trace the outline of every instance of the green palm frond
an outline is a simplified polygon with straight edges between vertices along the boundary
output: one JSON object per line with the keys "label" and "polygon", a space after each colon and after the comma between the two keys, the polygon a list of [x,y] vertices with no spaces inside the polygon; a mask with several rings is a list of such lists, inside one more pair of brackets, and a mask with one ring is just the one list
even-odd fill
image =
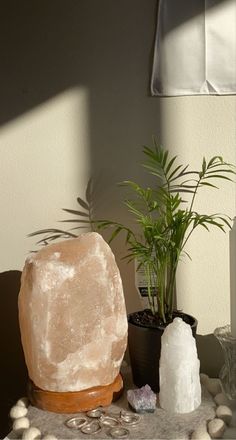
{"label": "green palm frond", "polygon": [[75,224],[78,226],[68,229],[70,230],[64,230],[56,228],[44,229],[38,230],[27,235],[30,237],[41,235],[44,237],[35,243],[38,245],[47,245],[53,241],[60,239],[75,238],[80,234],[73,231],[78,230],[85,229],[96,230],[96,224],[93,218],[93,194],[92,179],[90,179],[87,184],[85,196],[85,200],[80,197],[77,197],[77,202],[79,206],[78,210],[63,208],[61,210],[76,217],[62,220],[58,221],[61,223]]}

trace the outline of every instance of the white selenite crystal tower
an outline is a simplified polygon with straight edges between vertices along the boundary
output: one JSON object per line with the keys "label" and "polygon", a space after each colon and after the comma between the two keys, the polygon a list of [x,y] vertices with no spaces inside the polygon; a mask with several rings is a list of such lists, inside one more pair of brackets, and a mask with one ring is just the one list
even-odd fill
{"label": "white selenite crystal tower", "polygon": [[160,363],[160,391],[159,396],[160,406],[167,411],[177,413],[187,413],[196,409],[201,404],[201,389],[199,372],[200,362],[197,356],[196,343],[192,333],[191,327],[180,318],[175,318],[173,322],[167,326],[162,336],[162,343]]}

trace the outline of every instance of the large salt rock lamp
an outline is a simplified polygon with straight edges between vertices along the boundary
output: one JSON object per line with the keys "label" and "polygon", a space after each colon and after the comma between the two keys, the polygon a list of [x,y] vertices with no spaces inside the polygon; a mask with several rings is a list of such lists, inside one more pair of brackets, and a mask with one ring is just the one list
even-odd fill
{"label": "large salt rock lamp", "polygon": [[[121,386],[119,376],[120,367],[127,344],[127,319],[121,277],[112,252],[108,245],[99,234],[93,232],[83,234],[76,238],[48,245],[26,260],[21,280],[21,287],[19,295],[19,317],[22,343],[31,384],[31,393],[33,388],[40,401],[35,404],[46,409],[61,412],[61,410],[48,404],[44,405],[40,403],[45,396],[53,401],[63,394],[67,402],[73,397],[76,402],[88,395],[88,389],[92,392],[93,396],[98,395],[100,391],[113,386],[113,392],[118,392]],[[62,412],[72,412],[81,410],[72,406],[67,409],[62,404]],[[82,409],[89,409],[103,403],[98,400],[93,404],[86,405]]]}

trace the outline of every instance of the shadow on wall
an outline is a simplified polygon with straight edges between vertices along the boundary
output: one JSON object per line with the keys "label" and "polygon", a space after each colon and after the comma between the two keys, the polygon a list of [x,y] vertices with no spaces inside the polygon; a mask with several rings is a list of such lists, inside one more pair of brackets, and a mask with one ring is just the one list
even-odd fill
{"label": "shadow on wall", "polygon": [[[148,7],[146,0],[122,0],[118,2],[109,0],[101,0],[97,3],[92,0],[58,0],[34,2],[23,0],[15,3],[4,2],[0,19],[1,34],[0,47],[2,66],[0,73],[0,88],[1,100],[4,104],[4,111],[0,109],[0,124],[5,123],[44,102],[61,92],[75,86],[88,86],[91,92],[99,93],[98,100],[119,102],[123,98],[126,104],[125,111],[130,103],[130,117],[135,108],[135,102],[130,101],[130,97],[135,100],[134,90],[138,93],[139,82],[143,80],[143,71],[148,71],[156,18],[156,0],[150,0]],[[150,94],[148,90],[149,79],[145,77],[145,83],[139,91],[140,95]],[[107,117],[113,119],[113,114],[109,113]]]}
{"label": "shadow on wall", "polygon": [[200,372],[207,374],[211,377],[218,377],[221,368],[223,364],[223,353],[221,347],[219,343],[213,334],[206,335],[196,335],[196,341],[199,359],[200,359]]}
{"label": "shadow on wall", "polygon": [[[98,98],[103,103],[115,97],[118,103],[126,96],[124,109],[126,114],[130,107],[130,116],[138,111],[138,97],[132,93],[141,83],[147,93],[149,79],[142,84],[144,69],[148,70],[149,62],[145,55],[151,53],[156,19],[157,0],[122,0],[118,2],[109,0],[101,0],[97,3],[93,0],[56,0],[35,2],[23,1],[2,2],[0,21],[1,32],[0,47],[1,56],[0,91],[2,105],[0,111],[0,123],[4,123],[47,100],[64,90],[79,84],[92,85],[99,94]],[[204,1],[191,2],[187,9],[185,0],[179,0],[181,13],[175,16],[170,28],[175,27],[201,13],[204,7]],[[217,6],[227,0],[212,0],[207,7]],[[113,111],[106,117],[113,120]],[[106,86],[100,89],[101,82]]]}
{"label": "shadow on wall", "polygon": [[26,394],[26,390],[27,372],[24,360],[23,352],[21,344],[18,320],[18,295],[20,287],[20,283],[21,271],[8,271],[0,274],[0,308],[1,312],[0,327],[0,350],[1,354],[0,381],[0,388],[1,392],[0,403],[0,433],[1,437],[6,435],[10,427],[8,416],[9,410],[18,399]]}

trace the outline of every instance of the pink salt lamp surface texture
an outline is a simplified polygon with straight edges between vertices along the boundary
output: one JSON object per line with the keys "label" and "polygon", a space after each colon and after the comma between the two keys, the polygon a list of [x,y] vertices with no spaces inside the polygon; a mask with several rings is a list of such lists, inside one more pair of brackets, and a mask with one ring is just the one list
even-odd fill
{"label": "pink salt lamp surface texture", "polygon": [[29,375],[33,382],[42,389],[57,392],[78,391],[96,386],[108,385],[113,382],[119,371],[127,343],[127,319],[121,277],[113,253],[108,245],[98,233],[84,233],[77,238],[46,246],[38,252],[26,260],[21,280],[21,287],[19,295],[19,317],[22,343]]}

